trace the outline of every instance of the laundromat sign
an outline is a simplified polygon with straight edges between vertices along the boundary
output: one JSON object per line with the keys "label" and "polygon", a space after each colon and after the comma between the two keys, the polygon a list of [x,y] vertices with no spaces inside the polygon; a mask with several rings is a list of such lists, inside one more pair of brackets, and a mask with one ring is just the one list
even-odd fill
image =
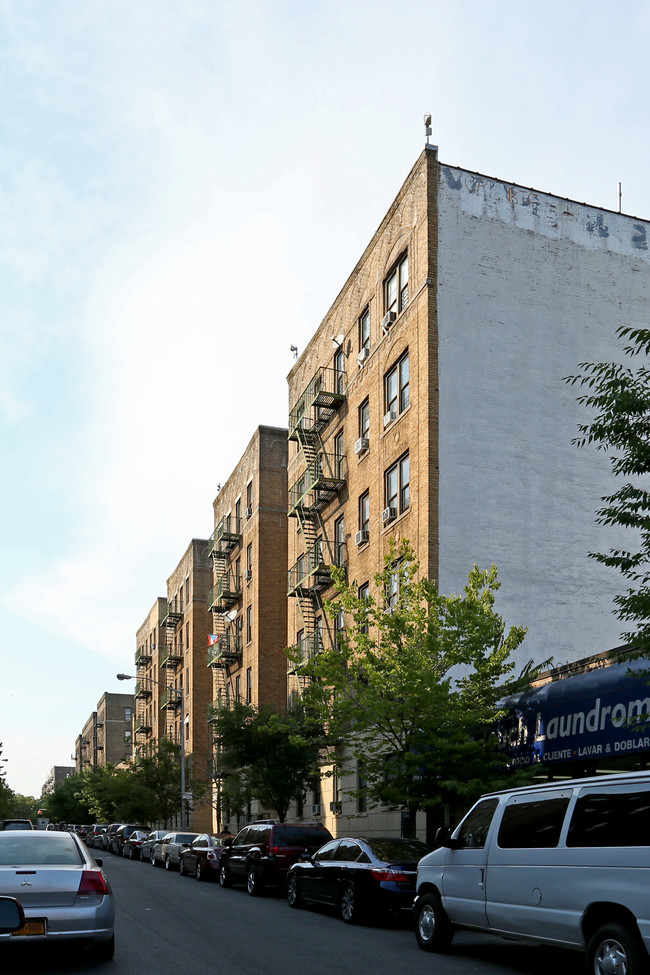
{"label": "laundromat sign", "polygon": [[547,684],[509,699],[504,703],[509,712],[499,728],[502,744],[509,755],[511,765],[522,766],[537,762],[550,763],[598,758],[650,751],[650,661],[636,661],[631,663],[616,664]]}

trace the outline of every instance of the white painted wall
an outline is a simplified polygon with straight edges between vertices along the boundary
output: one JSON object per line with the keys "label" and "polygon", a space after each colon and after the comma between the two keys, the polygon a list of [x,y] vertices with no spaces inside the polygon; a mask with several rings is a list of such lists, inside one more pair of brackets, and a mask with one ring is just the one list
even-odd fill
{"label": "white painted wall", "polygon": [[646,242],[650,224],[443,166],[441,170],[439,227],[440,469],[440,591],[460,592],[472,565],[497,564],[502,585],[496,606],[509,622],[529,627],[519,660],[554,658],[556,665],[619,645],[622,626],[613,614],[612,596],[625,588],[620,573],[600,566],[586,553],[629,543],[623,534],[595,525],[594,513],[603,495],[614,490],[606,455],[589,448],[578,450],[570,442],[589,414],[576,403],[577,391],[563,382],[563,377],[578,370],[578,362],[621,359],[621,344],[614,335],[618,325],[647,325],[650,306],[650,261]]}

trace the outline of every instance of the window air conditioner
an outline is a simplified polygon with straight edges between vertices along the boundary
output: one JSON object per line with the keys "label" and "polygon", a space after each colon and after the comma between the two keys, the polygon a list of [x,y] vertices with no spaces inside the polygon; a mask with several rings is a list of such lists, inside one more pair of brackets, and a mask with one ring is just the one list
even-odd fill
{"label": "window air conditioner", "polygon": [[357,546],[367,543],[369,540],[369,530],[361,530],[356,533],[355,538],[355,542]]}
{"label": "window air conditioner", "polygon": [[382,522],[384,525],[389,523],[393,521],[397,516],[397,509],[394,507],[386,507],[382,513]]}
{"label": "window air conditioner", "polygon": [[369,438],[361,437],[355,442],[354,451],[356,455],[363,454],[368,451],[370,444]]}
{"label": "window air conditioner", "polygon": [[331,801],[330,804],[330,811],[336,815],[342,814],[342,801]]}
{"label": "window air conditioner", "polygon": [[395,321],[397,317],[397,313],[394,311],[388,311],[384,316],[382,320],[382,329],[384,334],[388,334],[390,328]]}
{"label": "window air conditioner", "polygon": [[320,804],[313,804],[312,807],[312,815],[315,816],[319,816],[320,818],[321,812],[321,808]]}
{"label": "window air conditioner", "polygon": [[396,420],[398,415],[396,411],[390,409],[384,416],[383,424],[385,429],[388,425]]}
{"label": "window air conditioner", "polygon": [[252,580],[252,576],[253,574],[251,569],[247,569],[244,573],[244,577],[245,581],[249,581]]}
{"label": "window air conditioner", "polygon": [[367,347],[363,347],[360,351],[357,357],[357,361],[360,367],[362,366],[369,357],[371,351]]}
{"label": "window air conditioner", "polygon": [[252,515],[252,507],[246,507],[244,513],[244,517],[249,520]]}

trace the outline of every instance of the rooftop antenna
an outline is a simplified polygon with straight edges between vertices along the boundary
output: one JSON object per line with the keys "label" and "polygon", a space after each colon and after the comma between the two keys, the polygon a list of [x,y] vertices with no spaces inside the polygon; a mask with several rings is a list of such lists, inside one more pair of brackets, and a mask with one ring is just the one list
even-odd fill
{"label": "rooftop antenna", "polygon": [[292,344],[290,347],[290,350],[293,354],[294,360],[296,360],[298,356],[298,347]]}
{"label": "rooftop antenna", "polygon": [[430,113],[424,113],[424,124],[425,128],[426,144],[429,145],[429,140],[432,133],[432,129],[431,125],[432,121],[432,117]]}
{"label": "rooftop antenna", "polygon": [[618,185],[618,212],[621,213],[622,211],[622,184],[619,180]]}

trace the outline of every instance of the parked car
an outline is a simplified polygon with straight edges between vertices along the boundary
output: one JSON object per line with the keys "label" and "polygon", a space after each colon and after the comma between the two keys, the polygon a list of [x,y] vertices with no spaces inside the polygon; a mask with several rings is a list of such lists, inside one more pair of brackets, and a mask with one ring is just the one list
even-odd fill
{"label": "parked car", "polygon": [[123,856],[123,846],[125,841],[134,831],[138,830],[148,834],[150,827],[139,824],[123,824],[113,833],[110,843],[111,852],[118,856]]}
{"label": "parked car", "polygon": [[[72,940],[91,944],[96,959],[111,959],[114,952],[114,901],[110,887],[99,862],[95,861],[81,840],[70,832],[13,830],[0,832],[0,895],[15,897],[22,906],[26,919],[20,935],[10,939],[17,945],[32,942],[57,942]],[[5,940],[5,935],[0,935],[0,941]]]}
{"label": "parked car", "polygon": [[149,830],[135,829],[126,837],[122,846],[122,856],[127,859],[134,859],[139,860],[141,857],[141,850],[143,844],[149,835]]}
{"label": "parked car", "polygon": [[221,854],[226,838],[232,839],[231,834],[207,834],[203,833],[196,837],[188,848],[183,849],[180,854],[179,871],[182,876],[193,875],[199,880],[218,879]]}
{"label": "parked car", "polygon": [[253,823],[245,827],[230,841],[226,840],[221,855],[219,878],[222,887],[228,887],[236,883],[245,883],[250,896],[255,896],[261,893],[266,886],[283,886],[288,869],[303,855],[315,852],[327,841],[332,839],[331,833],[321,823],[278,823],[266,820]]}
{"label": "parked car", "polygon": [[0,830],[29,830],[33,829],[33,825],[30,819],[5,819],[0,827]]}
{"label": "parked car", "polygon": [[167,833],[162,840],[154,844],[152,855],[152,862],[154,866],[162,865],[165,869],[170,870],[178,868],[180,861],[180,853],[184,847],[188,847],[195,838],[199,835],[195,832],[176,832],[172,831]]}
{"label": "parked car", "polygon": [[648,819],[650,808],[650,771],[611,774],[582,779],[532,783],[525,787],[486,794],[472,808],[453,833],[444,827],[438,830],[435,849],[418,864],[415,928],[418,945],[426,951],[445,951],[458,928],[586,951],[588,973],[638,975],[648,971],[650,944],[650,847],[648,843]]}
{"label": "parked car", "polygon": [[366,916],[378,914],[411,917],[418,861],[430,851],[430,847],[418,840],[393,837],[374,837],[370,839],[344,837],[327,843],[311,856],[293,864],[287,876],[287,899],[290,907],[297,908],[306,902],[323,904],[335,907],[345,923],[353,923]]}
{"label": "parked car", "polygon": [[100,835],[100,848],[105,852],[111,852],[112,837],[122,824],[120,823],[114,823],[109,825],[105,832]]}
{"label": "parked car", "polygon": [[95,824],[90,827],[85,840],[86,844],[89,848],[99,848],[99,835],[108,828],[106,824]]}
{"label": "parked car", "polygon": [[140,853],[140,858],[142,862],[149,862],[155,865],[152,857],[152,853],[154,845],[162,840],[170,830],[154,830],[149,833],[142,845]]}

